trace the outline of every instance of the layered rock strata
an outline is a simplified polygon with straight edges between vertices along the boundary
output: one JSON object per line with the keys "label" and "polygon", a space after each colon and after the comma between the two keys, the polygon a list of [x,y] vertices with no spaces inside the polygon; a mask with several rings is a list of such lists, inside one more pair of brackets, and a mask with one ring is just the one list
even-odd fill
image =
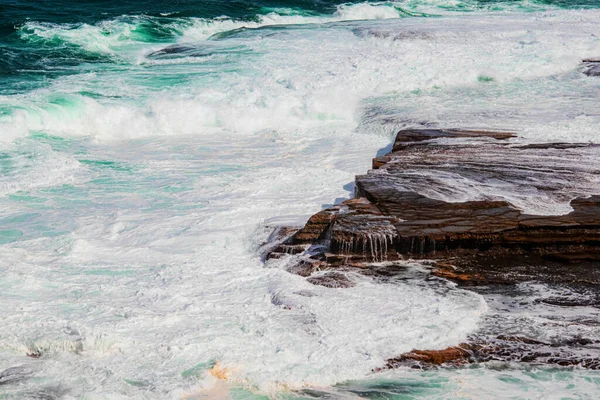
{"label": "layered rock strata", "polygon": [[[475,363],[495,361],[506,362],[524,362],[555,365],[560,366],[579,366],[587,369],[600,370],[600,358],[591,354],[580,351],[566,351],[557,344],[546,343],[525,337],[501,335],[488,342],[474,341],[445,349],[441,350],[414,350],[387,361],[386,369],[395,368],[401,366],[408,366],[412,368],[429,368],[433,366],[458,366]],[[583,340],[581,345],[588,345],[587,341]]]}
{"label": "layered rock strata", "polygon": [[[373,159],[373,169],[355,179],[355,198],[318,212],[301,229],[281,229],[266,258],[287,260],[287,271],[306,277],[312,284],[341,289],[355,285],[344,272],[350,270],[376,278],[385,279],[403,274],[403,260],[422,260],[430,265],[432,274],[466,285],[479,292],[521,282],[539,282],[564,289],[570,295],[540,299],[544,304],[557,307],[586,307],[593,310],[600,307],[600,204],[600,147],[593,144],[550,143],[546,144],[520,144],[510,132],[427,129],[399,131],[390,153]],[[600,343],[589,338],[577,337],[550,343],[524,336],[501,335],[497,328],[487,326],[484,331],[471,336],[468,342],[443,350],[415,350],[389,360],[382,368],[452,366],[489,361],[522,362],[600,369]],[[596,323],[584,314],[574,322],[593,330]],[[502,309],[490,323],[507,312]],[[576,296],[577,290],[589,295]]]}
{"label": "layered rock strata", "polygon": [[[303,227],[269,253],[268,258],[277,258],[287,254],[303,253],[298,270],[307,277],[316,268],[358,267],[366,268],[373,263],[409,258],[439,260],[435,274],[462,281],[514,281],[526,279],[538,269],[552,279],[552,271],[546,271],[538,265],[586,264],[600,259],[600,196],[589,195],[600,175],[600,171],[587,161],[600,156],[600,147],[590,144],[570,144],[560,143],[525,145],[511,144],[505,140],[513,137],[512,133],[456,130],[406,130],[398,133],[391,152],[373,160],[373,169],[356,178],[356,197],[313,215]],[[516,196],[513,202],[527,204],[529,196],[539,198],[544,212],[555,202],[559,208],[571,198],[572,211],[562,215],[538,215],[525,213],[503,198],[499,189]],[[600,282],[599,273],[592,272],[583,275],[585,279]],[[576,271],[570,279],[579,279]]]}

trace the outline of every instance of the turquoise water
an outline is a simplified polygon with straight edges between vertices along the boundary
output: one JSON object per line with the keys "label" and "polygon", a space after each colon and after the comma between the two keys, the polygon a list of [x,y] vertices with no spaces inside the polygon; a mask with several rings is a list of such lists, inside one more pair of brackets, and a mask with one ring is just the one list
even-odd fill
{"label": "turquoise water", "polygon": [[[513,129],[526,141],[598,142],[600,80],[581,74],[581,59],[600,56],[600,3],[593,1],[482,1],[414,0],[402,2],[260,1],[137,1],[35,2],[0,1],[0,302],[0,398],[274,398],[287,399],[336,398],[402,399],[423,398],[595,398],[600,389],[600,376],[591,371],[504,364],[431,371],[402,370],[373,373],[386,359],[415,348],[444,348],[465,340],[498,312],[484,297],[442,282],[414,279],[382,285],[355,275],[356,288],[335,290],[313,286],[300,277],[262,263],[257,252],[274,224],[298,225],[323,207],[352,196],[354,175],[366,172],[374,155],[388,146],[395,132],[403,128],[432,126]],[[550,317],[561,310],[525,310],[511,329],[531,328],[540,335],[599,337],[597,325],[559,324]],[[496,191],[528,211],[555,212],[569,206],[564,199],[542,202],[500,182]],[[457,181],[461,197],[478,195]],[[591,179],[590,190],[600,185]]]}

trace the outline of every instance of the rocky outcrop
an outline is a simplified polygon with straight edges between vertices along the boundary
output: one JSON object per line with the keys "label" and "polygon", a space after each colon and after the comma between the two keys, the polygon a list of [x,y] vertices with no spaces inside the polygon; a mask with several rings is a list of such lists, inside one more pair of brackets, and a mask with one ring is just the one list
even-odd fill
{"label": "rocky outcrop", "polygon": [[[515,135],[507,132],[426,129],[401,131],[397,135],[391,153],[373,160],[373,170],[356,177],[356,197],[311,216],[304,227],[272,251],[268,257],[276,258],[286,254],[305,254],[300,264],[311,268],[299,268],[305,275],[312,270],[345,267],[369,268],[370,264],[407,258],[440,260],[434,270],[437,275],[460,281],[482,282],[519,281],[546,269],[549,280],[553,271],[574,269],[563,264],[583,264],[600,260],[600,196],[583,197],[590,189],[590,184],[600,173],[584,161],[600,155],[600,148],[594,145],[562,143],[519,145],[506,142]],[[503,186],[525,198],[531,194],[549,202],[575,196],[570,204],[573,210],[565,215],[534,215],[524,213],[494,192]],[[600,283],[600,277],[595,273],[573,274],[572,279],[580,277]],[[463,201],[453,201],[472,189],[467,195],[482,199]]]}
{"label": "rocky outcrop", "polygon": [[583,60],[584,66],[584,74],[588,75],[589,76],[599,77],[600,75],[600,57],[596,58],[591,58],[585,59]]}
{"label": "rocky outcrop", "polygon": [[[600,307],[600,162],[600,147],[592,144],[551,143],[547,144],[518,144],[511,132],[422,129],[399,131],[390,153],[374,159],[372,170],[355,178],[356,197],[317,213],[300,230],[279,230],[282,238],[267,255],[266,259],[283,259],[288,271],[306,277],[310,283],[340,290],[356,285],[346,272],[353,271],[381,282],[406,278],[406,260],[420,260],[428,274],[454,281],[482,294],[506,291],[509,300],[523,304],[514,291],[523,286],[509,284],[532,281],[553,287],[557,295],[542,296],[536,301],[551,307]],[[510,309],[503,304],[467,342],[442,350],[414,350],[389,360],[383,369],[404,366],[415,368],[452,367],[481,362],[521,362],[600,369],[598,358],[590,356],[600,350],[600,342],[592,340],[598,335],[566,337],[550,343],[522,336],[503,335],[504,329],[496,326],[498,319],[511,322]],[[596,313],[587,311],[575,318],[568,313],[564,325],[579,326],[582,332],[591,332],[598,326]],[[522,212],[527,205],[539,214]]]}
{"label": "rocky outcrop", "polygon": [[587,75],[593,77],[600,77],[600,64],[595,64],[587,66],[584,72]]}
{"label": "rocky outcrop", "polygon": [[[467,364],[493,361],[500,362],[525,362],[537,364],[547,364],[561,366],[576,366],[596,370],[600,370],[600,359],[584,351],[563,351],[563,343],[551,344],[524,337],[500,335],[492,341],[487,342],[477,341],[462,344],[441,350],[414,350],[392,359],[388,360],[385,368],[389,369],[401,366],[408,366],[412,368],[430,368],[440,366],[459,366]],[[585,346],[592,344],[582,340],[578,345]]]}

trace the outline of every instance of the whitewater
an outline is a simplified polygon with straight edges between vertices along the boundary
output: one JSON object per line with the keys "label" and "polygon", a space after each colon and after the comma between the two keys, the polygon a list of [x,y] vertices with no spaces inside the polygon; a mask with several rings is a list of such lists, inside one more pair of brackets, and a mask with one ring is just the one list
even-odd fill
{"label": "whitewater", "polygon": [[[259,399],[356,398],[501,398],[508,390],[517,398],[594,398],[600,390],[600,375],[592,371],[513,368],[470,368],[454,370],[373,372],[389,358],[413,349],[440,349],[458,344],[476,330],[489,308],[482,296],[441,280],[412,279],[382,284],[356,274],[354,288],[334,289],[316,286],[277,267],[265,268],[260,251],[274,225],[302,225],[315,211],[352,197],[354,176],[366,172],[374,155],[387,151],[394,134],[403,128],[436,127],[512,130],[520,135],[513,142],[598,142],[600,80],[581,74],[581,59],[600,56],[600,9],[528,2],[489,3],[428,1],[339,4],[324,10],[264,6],[251,18],[217,14],[209,17],[179,15],[163,10],[154,14],[122,13],[87,21],[55,21],[33,16],[14,25],[0,44],[0,398],[126,399],[205,398]],[[494,194],[533,214],[560,214],[568,211],[570,197],[540,201],[500,182],[490,182]],[[481,195],[469,183],[457,182],[456,202]],[[592,174],[581,190],[600,189],[600,178]],[[417,277],[428,265],[406,262]],[[596,169],[600,160],[584,160]]]}

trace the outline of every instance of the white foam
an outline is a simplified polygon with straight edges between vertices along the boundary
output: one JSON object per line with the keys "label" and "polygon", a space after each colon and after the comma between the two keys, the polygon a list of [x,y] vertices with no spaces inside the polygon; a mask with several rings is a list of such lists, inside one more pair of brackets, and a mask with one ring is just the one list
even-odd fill
{"label": "white foam", "polygon": [[[316,24],[340,21],[399,18],[403,14],[395,8],[393,3],[366,3],[340,5],[335,13],[329,16],[325,15],[306,16],[290,13],[284,9],[257,16],[258,21],[246,21],[233,19],[226,16],[212,19],[197,18],[183,19],[174,19],[170,26],[175,34],[183,33],[183,40],[201,40],[206,39],[215,34],[242,28],[258,28],[262,26]],[[31,41],[51,41],[57,39],[80,47],[90,52],[97,53],[114,54],[125,49],[130,49],[130,45],[146,41],[143,36],[135,34],[135,28],[142,23],[152,22],[152,18],[146,17],[124,17],[115,19],[103,21],[93,25],[81,23],[57,24],[31,21],[26,23],[19,29],[20,35],[23,39]]]}
{"label": "white foam", "polygon": [[[120,195],[90,187],[88,205],[79,205],[76,213],[59,205],[44,217],[48,225],[72,217],[71,233],[63,237],[29,240],[0,248],[5,267],[0,283],[6,306],[0,311],[5,334],[0,344],[2,359],[11,365],[24,358],[24,353],[38,351],[44,355],[36,373],[52,377],[59,376],[72,393],[137,393],[125,380],[146,381],[169,397],[200,390],[214,384],[205,371],[198,372],[200,378],[182,378],[181,373],[199,363],[219,359],[221,367],[228,370],[228,382],[268,393],[310,385],[330,385],[343,379],[364,377],[388,358],[416,347],[443,347],[459,342],[474,329],[486,306],[478,295],[438,285],[377,284],[359,276],[353,277],[358,286],[347,290],[334,290],[309,284],[305,279],[278,269],[263,268],[255,251],[254,229],[267,218],[279,215],[309,215],[317,206],[347,193],[342,186],[367,167],[373,151],[359,151],[364,147],[375,148],[387,142],[383,137],[358,136],[348,144],[336,138],[299,138],[276,141],[231,136],[198,143],[195,138],[175,138],[158,146],[159,142],[137,143],[133,153],[120,146],[99,146],[85,157],[93,159],[119,158],[121,163],[144,165],[136,175],[154,181],[154,192],[137,195],[136,184]],[[161,196],[163,183],[189,186],[189,190]],[[206,173],[231,162],[242,163],[239,170]],[[209,206],[178,212],[176,206],[192,206],[201,201]],[[163,208],[154,204],[159,197],[172,204]],[[99,203],[111,201],[103,213],[97,213]],[[210,146],[210,152],[196,151],[199,145]],[[327,158],[313,148],[327,148]],[[97,376],[111,373],[101,384]],[[82,376],[94,386],[79,383]],[[281,307],[274,297],[291,307]]]}
{"label": "white foam", "polygon": [[133,24],[114,20],[103,22],[97,25],[81,24],[62,24],[35,22],[27,22],[19,30],[20,35],[24,40],[31,41],[45,41],[50,42],[57,39],[70,44],[78,46],[92,53],[102,53],[113,54],[115,51],[115,47],[122,46],[125,41],[129,39]]}
{"label": "white foam", "polygon": [[[11,166],[10,170],[5,170],[2,176],[0,176],[0,196],[4,196],[21,191],[26,191],[65,184],[72,184],[81,179],[81,175],[82,169],[80,163],[71,156],[53,152],[43,148],[35,150],[31,149],[20,154],[16,154],[11,160]],[[30,151],[35,151],[32,157]]]}
{"label": "white foam", "polygon": [[[65,138],[90,138],[62,148],[43,148],[43,155],[16,169],[24,175],[3,181],[8,187],[3,194],[25,189],[52,205],[38,209],[38,220],[18,222],[22,240],[0,246],[3,337],[0,348],[3,364],[22,364],[30,345],[44,352],[35,373],[47,382],[61,382],[73,396],[182,397],[216,383],[204,370],[185,378],[182,373],[198,364],[219,360],[233,383],[267,392],[305,385],[329,385],[347,379],[364,377],[390,357],[413,348],[437,348],[457,344],[473,331],[486,307],[479,296],[450,287],[410,283],[377,285],[356,275],[357,287],[344,290],[316,287],[279,269],[264,269],[255,251],[254,230],[271,216],[298,224],[325,205],[351,195],[354,175],[366,172],[375,153],[389,144],[393,131],[419,122],[458,126],[513,128],[525,133],[528,141],[579,135],[576,140],[596,140],[595,81],[577,74],[578,59],[600,52],[595,33],[598,11],[526,15],[461,17],[336,23],[343,19],[385,18],[393,15],[388,5],[344,6],[325,22],[321,17],[265,16],[264,24],[335,22],[331,24],[245,32],[210,45],[243,48],[219,53],[218,59],[193,63],[190,56],[167,65],[144,65],[139,56],[159,49],[117,33],[96,44],[97,27],[41,26],[38,35],[56,36],[128,62],[126,70],[102,66],[89,73],[55,79],[49,88],[20,95],[0,97],[0,104],[15,106],[12,113],[1,116],[2,135],[10,134],[2,149],[13,153],[15,145],[39,149],[39,140],[25,135],[39,131]],[[214,33],[239,26],[236,21],[197,21],[182,33],[182,40],[200,46]],[[22,215],[36,204],[1,197],[4,215]],[[81,159],[114,161],[129,168],[111,170],[75,161]],[[53,196],[38,188],[59,188],[62,183],[75,184],[81,197],[59,191]],[[64,228],[68,233],[48,238],[39,226]],[[290,307],[273,304],[273,295]],[[481,74],[495,79],[480,83]]]}
{"label": "white foam", "polygon": [[[267,36],[257,32],[218,42],[211,42],[211,46],[226,46],[213,65],[202,56],[196,64],[189,56],[182,58],[178,67],[175,58],[140,63],[139,55],[157,49],[155,44],[138,44],[133,48],[125,47],[118,53],[134,65],[126,75],[108,70],[86,75],[56,79],[49,90],[41,90],[29,97],[0,99],[21,109],[0,121],[10,128],[10,138],[28,131],[42,130],[58,135],[93,136],[100,140],[178,134],[205,135],[222,129],[247,134],[268,130],[296,133],[298,129],[319,129],[337,124],[336,129],[352,130],[360,121],[362,130],[391,133],[407,124],[393,120],[420,121],[449,125],[511,128],[523,132],[530,139],[539,141],[563,137],[578,141],[596,141],[594,103],[584,93],[579,101],[563,101],[565,96],[574,96],[582,85],[591,93],[595,81],[582,77],[556,80],[553,76],[575,72],[581,59],[600,52],[600,46],[593,35],[597,12],[557,11],[552,14],[487,16],[434,19],[406,19],[375,23],[359,22],[274,33]],[[155,68],[170,68],[169,74],[184,81],[170,91],[159,91],[146,80],[159,79],[164,70]],[[362,107],[370,107],[383,96],[390,97],[391,113],[374,112],[374,125],[360,115]],[[199,47],[209,33],[197,33],[195,25],[186,29],[182,41],[194,40]],[[213,75],[225,65],[235,66],[235,72],[228,73],[226,79],[216,80]],[[71,103],[60,106],[52,102],[56,93],[62,93]],[[80,95],[82,89],[105,96],[98,100]],[[359,4],[347,8],[353,10],[381,6]],[[125,100],[115,100],[126,91],[131,97]],[[96,43],[84,33],[79,40]],[[238,45],[242,54],[226,48]],[[575,114],[579,106],[587,115]],[[77,29],[66,30],[75,38]],[[501,91],[498,85],[507,85],[507,90]],[[491,84],[479,81],[493,78]],[[556,125],[557,118],[565,120]]]}

